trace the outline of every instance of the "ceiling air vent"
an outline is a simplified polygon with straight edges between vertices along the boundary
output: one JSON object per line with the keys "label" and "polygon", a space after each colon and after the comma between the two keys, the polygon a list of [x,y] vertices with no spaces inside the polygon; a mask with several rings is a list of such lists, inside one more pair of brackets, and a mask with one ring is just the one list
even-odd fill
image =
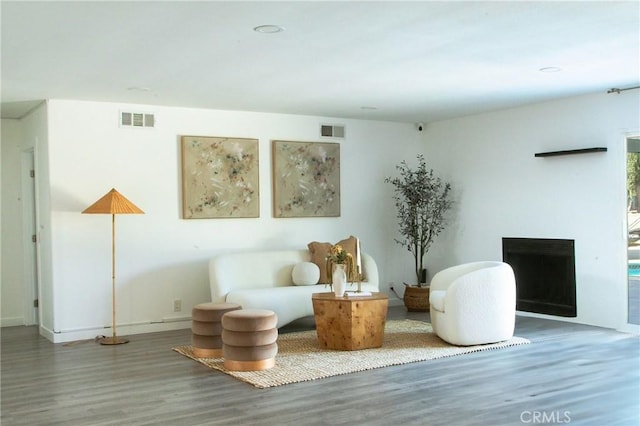
{"label": "ceiling air vent", "polygon": [[155,125],[155,118],[154,114],[149,113],[127,112],[120,112],[120,125],[123,127],[142,127],[153,128]]}
{"label": "ceiling air vent", "polygon": [[341,125],[335,125],[321,124],[320,133],[321,136],[324,137],[345,138],[345,126]]}

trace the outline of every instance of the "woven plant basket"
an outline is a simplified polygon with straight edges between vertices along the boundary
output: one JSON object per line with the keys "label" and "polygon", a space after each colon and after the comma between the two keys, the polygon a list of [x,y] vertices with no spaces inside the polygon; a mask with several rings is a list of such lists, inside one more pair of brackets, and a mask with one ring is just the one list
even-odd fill
{"label": "woven plant basket", "polygon": [[418,287],[409,285],[405,283],[405,288],[403,300],[406,307],[408,311],[417,312],[424,312],[428,311],[430,307],[429,302],[429,296],[430,288],[427,286]]}

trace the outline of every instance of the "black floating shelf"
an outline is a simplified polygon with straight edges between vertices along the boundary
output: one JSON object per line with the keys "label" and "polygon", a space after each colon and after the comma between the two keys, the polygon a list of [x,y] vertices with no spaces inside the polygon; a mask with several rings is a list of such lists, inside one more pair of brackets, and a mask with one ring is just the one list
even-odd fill
{"label": "black floating shelf", "polygon": [[535,153],[535,157],[545,157],[560,156],[577,154],[581,154],[602,152],[606,152],[608,148],[604,147],[596,147],[592,148],[588,148],[568,150],[556,151]]}

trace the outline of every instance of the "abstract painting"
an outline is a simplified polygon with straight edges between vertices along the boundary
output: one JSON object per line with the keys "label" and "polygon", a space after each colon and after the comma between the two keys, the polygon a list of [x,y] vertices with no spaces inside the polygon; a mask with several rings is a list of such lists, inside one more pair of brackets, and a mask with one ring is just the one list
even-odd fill
{"label": "abstract painting", "polygon": [[340,217],[340,145],[336,143],[302,142],[283,141],[275,140],[272,144],[274,217],[278,218],[299,217]]}
{"label": "abstract painting", "polygon": [[182,136],[181,141],[182,148],[183,218],[188,219],[217,218],[248,218],[259,217],[259,180],[258,139],[219,137]]}

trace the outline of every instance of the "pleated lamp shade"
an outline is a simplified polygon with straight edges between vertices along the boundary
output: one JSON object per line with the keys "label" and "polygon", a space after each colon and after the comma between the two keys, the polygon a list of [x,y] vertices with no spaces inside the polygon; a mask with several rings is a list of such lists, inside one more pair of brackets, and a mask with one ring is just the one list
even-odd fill
{"label": "pleated lamp shade", "polygon": [[84,214],[144,214],[144,212],[121,194],[114,188],[101,198],[82,212]]}

